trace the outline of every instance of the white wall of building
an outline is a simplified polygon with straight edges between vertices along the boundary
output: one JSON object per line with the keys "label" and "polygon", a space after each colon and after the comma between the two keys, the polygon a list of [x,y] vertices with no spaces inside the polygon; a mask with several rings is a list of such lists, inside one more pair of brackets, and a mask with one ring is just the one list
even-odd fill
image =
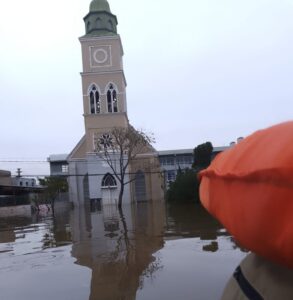
{"label": "white wall of building", "polygon": [[[119,195],[120,187],[120,183],[114,175],[112,170],[109,165],[95,154],[87,154],[86,159],[84,160],[75,160],[69,161],[69,173],[70,175],[68,179],[69,187],[69,192],[70,200],[76,205],[85,204],[85,196],[88,196],[89,199],[101,199],[103,205],[117,204]],[[102,181],[104,177],[107,173],[111,174],[115,179],[118,187],[102,187]],[[131,203],[130,184],[126,184],[124,188],[123,200],[123,204],[127,204]],[[125,182],[129,180],[129,176],[127,173],[125,177]],[[119,170],[118,163],[117,165],[117,170]]]}

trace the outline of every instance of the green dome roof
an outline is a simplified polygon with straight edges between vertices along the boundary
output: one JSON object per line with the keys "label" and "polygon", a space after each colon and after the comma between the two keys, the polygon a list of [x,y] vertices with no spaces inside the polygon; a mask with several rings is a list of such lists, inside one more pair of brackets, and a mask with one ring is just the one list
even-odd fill
{"label": "green dome roof", "polygon": [[110,13],[111,13],[109,4],[107,0],[92,0],[92,2],[90,4],[90,12],[105,11],[109,12]]}

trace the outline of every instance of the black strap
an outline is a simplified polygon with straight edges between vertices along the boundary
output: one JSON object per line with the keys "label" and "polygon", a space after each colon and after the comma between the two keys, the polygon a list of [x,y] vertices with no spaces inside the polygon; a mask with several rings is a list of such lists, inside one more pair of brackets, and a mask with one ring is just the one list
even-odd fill
{"label": "black strap", "polygon": [[233,275],[242,291],[249,300],[264,300],[264,299],[254,288],[245,277],[243,274],[241,269],[240,266],[238,266],[235,271]]}

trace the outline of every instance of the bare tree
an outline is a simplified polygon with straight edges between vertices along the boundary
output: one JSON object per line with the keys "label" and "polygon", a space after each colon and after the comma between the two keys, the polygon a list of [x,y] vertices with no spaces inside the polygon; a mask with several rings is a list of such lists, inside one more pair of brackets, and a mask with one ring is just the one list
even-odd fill
{"label": "bare tree", "polygon": [[121,208],[124,191],[124,187],[136,178],[130,176],[127,178],[127,173],[130,163],[136,159],[137,159],[138,154],[146,153],[153,149],[151,143],[155,142],[154,138],[152,134],[148,134],[142,130],[135,130],[131,125],[126,128],[118,127],[113,129],[107,133],[105,133],[95,139],[96,153],[102,160],[106,162],[113,172],[114,175],[120,183],[120,188],[118,202],[118,207]]}
{"label": "bare tree", "polygon": [[69,191],[68,190],[68,185],[67,180],[65,177],[59,176],[50,176],[42,178],[38,178],[40,185],[45,187],[45,192],[46,202],[50,204],[51,206],[52,212],[54,216],[55,210],[55,201],[60,193]]}

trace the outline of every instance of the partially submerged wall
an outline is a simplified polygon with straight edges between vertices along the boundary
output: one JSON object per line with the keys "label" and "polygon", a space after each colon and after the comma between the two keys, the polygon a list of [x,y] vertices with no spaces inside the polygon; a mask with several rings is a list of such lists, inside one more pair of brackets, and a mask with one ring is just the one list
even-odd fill
{"label": "partially submerged wall", "polygon": [[19,205],[17,206],[12,206],[0,207],[0,217],[21,216],[26,216],[30,217],[31,215],[31,205]]}

